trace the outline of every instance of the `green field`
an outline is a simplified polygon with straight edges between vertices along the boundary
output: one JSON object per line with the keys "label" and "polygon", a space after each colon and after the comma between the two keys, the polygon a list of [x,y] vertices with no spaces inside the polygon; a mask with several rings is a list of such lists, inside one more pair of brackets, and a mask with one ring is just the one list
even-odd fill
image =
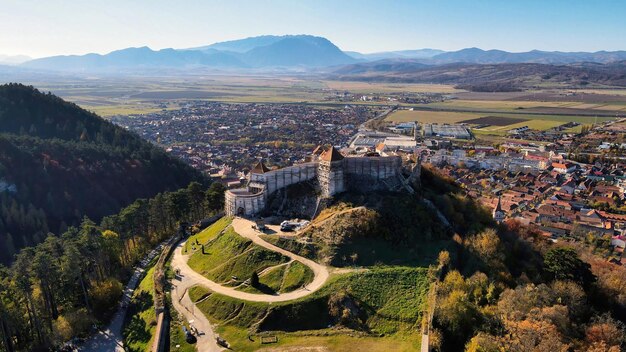
{"label": "green field", "polygon": [[[191,288],[189,294],[193,301],[203,300],[196,305],[213,323],[218,325],[217,330],[231,345],[234,350],[243,351],[255,351],[261,347],[258,334],[251,336],[254,341],[250,342],[248,328],[257,324],[270,308],[272,312],[262,321],[260,328],[265,331],[282,331],[270,334],[278,336],[280,342],[272,347],[295,347],[314,346],[333,347],[337,350],[347,350],[355,343],[377,348],[387,346],[394,349],[383,348],[379,350],[410,350],[419,346],[419,338],[416,333],[420,324],[422,311],[428,289],[427,268],[389,267],[387,268],[373,268],[369,271],[333,276],[322,289],[304,298],[294,301],[269,304],[243,301],[213,293],[202,287]],[[329,301],[338,295],[344,295],[356,303],[361,311],[360,323],[372,333],[363,337],[356,338],[331,330],[327,330],[327,326],[336,324]],[[350,330],[353,336],[361,333]],[[405,340],[408,334],[413,337]],[[379,337],[382,333],[386,337]]]}
{"label": "green field", "polygon": [[[514,128],[525,126],[537,130],[547,130],[558,126],[568,122],[575,122],[585,125],[611,120],[612,118],[607,117],[575,116],[547,114],[492,113],[460,112],[430,111],[416,110],[398,110],[387,116],[386,121],[397,123],[415,121],[423,123],[462,123],[468,120],[475,119],[487,116],[494,116],[506,118],[520,118],[528,120],[501,126],[492,125],[479,129],[472,129],[475,135],[484,137],[489,135],[496,136],[505,136],[507,131]],[[565,132],[579,132],[583,126],[579,126],[569,129]],[[455,102],[459,107],[462,102]]]}

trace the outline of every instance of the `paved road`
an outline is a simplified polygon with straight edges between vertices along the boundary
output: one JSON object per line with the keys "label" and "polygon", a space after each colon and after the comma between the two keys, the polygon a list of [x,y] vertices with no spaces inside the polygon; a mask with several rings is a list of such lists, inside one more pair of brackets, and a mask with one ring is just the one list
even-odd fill
{"label": "paved road", "polygon": [[83,345],[78,348],[78,351],[92,352],[124,352],[122,330],[128,305],[143,273],[145,266],[163,249],[161,244],[155,250],[151,251],[135,270],[124,291],[120,306],[106,329],[102,330],[97,334],[88,339]]}
{"label": "paved road", "polygon": [[182,250],[184,243],[179,244],[175,251],[172,263],[173,268],[179,269],[185,280],[189,280],[189,285],[198,284],[206,287],[213,291],[221,294],[239,299],[258,302],[282,302],[297,299],[308,295],[320,289],[328,279],[329,275],[328,268],[313,261],[273,245],[261,239],[256,231],[252,228],[253,222],[242,218],[235,218],[232,223],[234,230],[240,235],[251,240],[256,244],[265,248],[282,254],[294,260],[299,261],[310,268],[314,274],[314,280],[303,288],[290,292],[271,295],[265,294],[257,294],[238,291],[231,287],[225,287],[203,276],[189,267],[187,263],[188,256],[182,254]]}
{"label": "paved road", "polygon": [[[177,312],[184,317],[187,322],[193,321],[192,325],[198,330],[196,346],[198,352],[218,352],[224,350],[216,342],[216,335],[211,324],[205,316],[195,306],[192,302],[187,292],[188,288],[197,284],[192,278],[183,274],[172,281],[172,290],[171,295],[172,303]],[[177,253],[181,247],[176,249]],[[180,329],[180,326],[175,327]]]}

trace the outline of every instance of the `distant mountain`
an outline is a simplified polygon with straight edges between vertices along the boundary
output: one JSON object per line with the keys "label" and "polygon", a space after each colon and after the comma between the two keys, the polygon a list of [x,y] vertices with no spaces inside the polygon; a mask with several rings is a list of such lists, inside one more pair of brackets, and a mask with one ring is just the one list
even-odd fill
{"label": "distant mountain", "polygon": [[381,52],[365,54],[357,52],[350,52],[346,51],[345,53],[354,58],[362,60],[366,60],[370,61],[386,59],[399,59],[403,58],[418,59],[428,59],[440,54],[445,53],[445,51],[436,49],[419,49],[415,50],[407,50],[397,51]]}
{"label": "distant mountain", "polygon": [[619,51],[609,52],[605,51],[593,52],[552,52],[535,50],[527,52],[513,53],[500,50],[484,50],[477,48],[468,48],[457,51],[441,53],[432,57],[429,63],[434,64],[442,64],[462,62],[467,63],[492,64],[503,63],[532,63],[555,64],[566,64],[580,62],[585,62],[608,63],[617,61],[626,60],[626,51]]}
{"label": "distant mountain", "polygon": [[207,53],[194,50],[183,50],[165,49],[154,51],[147,47],[130,48],[114,51],[105,55],[95,54],[63,56],[56,56],[32,60],[22,64],[23,67],[41,69],[67,71],[101,71],[127,69],[145,69],[166,67],[180,69],[200,66],[223,67],[245,67],[245,64],[233,55],[217,51]]}
{"label": "distant mountain", "polygon": [[415,62],[430,65],[442,65],[454,63],[489,64],[512,63],[568,64],[584,62],[609,63],[626,60],[626,51],[572,52],[552,52],[535,50],[527,52],[514,53],[500,50],[484,50],[477,48],[470,48],[449,52],[436,49],[423,49],[394,51],[365,54],[354,52],[343,52],[326,38],[307,35],[266,35],[236,40],[228,41],[187,49],[165,49],[154,51],[147,47],[121,49],[104,55],[97,54],[57,56],[31,60],[19,65],[23,68],[53,71],[88,73],[109,72],[116,73],[130,71],[134,73],[150,73],[157,69],[169,69],[179,71],[194,69],[230,69],[303,68],[318,68],[383,60],[415,60]]}
{"label": "distant mountain", "polygon": [[23,63],[20,67],[55,71],[84,72],[114,72],[128,70],[147,71],[162,68],[168,68],[180,70],[199,68],[238,68],[295,67],[319,67],[339,65],[353,63],[358,61],[347,55],[325,38],[306,35],[296,35],[292,36],[263,36],[234,41],[213,44],[208,46],[182,50],[166,49],[155,51],[147,47],[121,49],[104,55],[94,54],[47,57],[33,60]]}
{"label": "distant mountain", "polygon": [[427,49],[396,51],[367,54],[363,54],[355,52],[345,52],[356,59],[370,61],[392,59],[420,59],[422,63],[433,65],[438,65],[456,63],[495,64],[504,63],[532,63],[555,64],[567,64],[581,62],[586,62],[607,63],[626,60],[626,51],[618,51],[610,52],[606,51],[592,52],[560,52],[556,51],[552,52],[535,50],[527,52],[514,53],[501,50],[484,50],[477,48],[467,48],[456,51],[446,52],[441,50],[431,49]]}
{"label": "distant mountain", "polygon": [[14,65],[22,63],[28,61],[33,59],[29,57],[24,55],[0,55],[0,65]]}
{"label": "distant mountain", "polygon": [[329,77],[333,79],[346,80],[421,83],[438,83],[455,84],[471,90],[483,90],[492,91],[515,90],[534,86],[539,82],[570,86],[586,86],[594,84],[625,87],[626,83],[626,61],[615,62],[606,64],[590,63],[576,63],[565,65],[526,63],[481,64],[459,63],[436,65],[428,65],[419,60],[383,60],[374,62],[362,63],[344,66],[332,72]]}
{"label": "distant mountain", "polygon": [[286,36],[268,45],[255,47],[244,54],[244,61],[254,66],[260,67],[273,66],[319,66],[317,67],[340,65],[356,62],[355,59],[347,55],[326,38],[304,35]]}
{"label": "distant mountain", "polygon": [[188,49],[191,50],[198,50],[203,51],[210,50],[227,51],[239,53],[244,53],[258,47],[270,45],[285,38],[286,36],[265,35],[263,36],[251,37],[243,39],[221,42],[220,42],[205,46],[193,48]]}
{"label": "distant mountain", "polygon": [[204,178],[199,172],[132,133],[53,95],[40,92],[31,87],[15,84],[0,86],[0,249],[0,263],[8,263],[17,249],[38,244],[46,237],[48,231],[59,234],[68,226],[78,225],[84,215],[96,221],[104,216],[114,214],[137,199],[152,197],[160,192],[175,190],[186,186],[192,181],[204,182]]}

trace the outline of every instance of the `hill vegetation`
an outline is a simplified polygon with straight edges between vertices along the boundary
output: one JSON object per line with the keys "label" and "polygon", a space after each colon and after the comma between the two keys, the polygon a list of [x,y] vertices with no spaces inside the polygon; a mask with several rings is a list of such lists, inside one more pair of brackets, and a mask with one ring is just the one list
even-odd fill
{"label": "hill vegetation", "polygon": [[78,226],[84,215],[98,221],[103,217],[117,212],[137,199],[154,196],[160,192],[175,190],[186,186],[193,181],[207,182],[198,172],[137,136],[53,95],[42,93],[33,88],[17,84],[0,85],[0,245],[4,250],[0,254],[0,263],[9,263],[20,248],[40,243],[49,233],[64,233],[69,226]]}
{"label": "hill vegetation", "polygon": [[333,72],[332,79],[379,82],[428,83],[455,84],[460,88],[476,91],[514,91],[526,88],[550,85],[561,87],[626,86],[626,60],[604,64],[586,63],[579,63],[564,65],[559,65],[532,63],[509,63],[487,64],[455,63],[440,65],[428,65],[418,60],[384,60],[368,63],[361,63],[345,66]]}
{"label": "hill vegetation", "polygon": [[384,193],[371,193],[369,194],[345,194],[338,199],[335,204],[323,211],[301,235],[294,239],[273,236],[269,235],[262,238],[267,241],[300,255],[328,265],[339,267],[352,266],[370,266],[378,264],[426,266],[436,261],[437,253],[448,245],[445,227],[432,216],[429,209],[415,198],[408,195]]}
{"label": "hill vegetation", "polygon": [[614,273],[610,274],[605,270],[608,263],[595,259],[583,248],[549,242],[531,229],[511,220],[499,226],[487,221],[488,215],[459,189],[452,180],[439,176],[436,171],[425,167],[422,174],[425,194],[450,220],[455,231],[452,239],[456,244],[456,253],[444,251],[439,254],[438,265],[432,268],[434,276],[438,278],[434,291],[433,309],[434,317],[430,338],[433,349],[441,351],[610,351],[622,350],[625,342],[624,313],[624,301],[615,293],[620,280],[609,282],[626,274],[624,267],[613,266]]}
{"label": "hill vegetation", "polygon": [[[78,227],[70,227],[60,236],[50,235],[39,245],[22,249],[9,269],[0,266],[0,351],[45,351],[56,348],[73,337],[85,336],[90,330],[93,323],[105,322],[117,308],[119,299],[123,293],[123,283],[129,279],[135,265],[160,243],[177,233],[180,229],[179,224],[197,221],[217,212],[223,208],[223,190],[213,184],[207,191],[196,182],[187,187],[174,192],[160,193],[151,199],[139,199],[116,214],[104,217],[99,225],[85,216]],[[151,278],[150,274],[143,281],[139,293],[136,311],[139,315],[133,323],[141,336],[128,336],[140,346],[145,343],[145,322],[149,320],[150,313],[148,301],[152,300],[149,289]],[[222,199],[214,197],[216,190]]]}

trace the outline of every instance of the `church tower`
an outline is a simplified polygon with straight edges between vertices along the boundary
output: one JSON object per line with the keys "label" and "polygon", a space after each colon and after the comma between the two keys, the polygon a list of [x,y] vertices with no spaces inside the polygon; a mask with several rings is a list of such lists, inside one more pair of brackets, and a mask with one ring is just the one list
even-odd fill
{"label": "church tower", "polygon": [[498,200],[498,202],[492,214],[494,220],[499,224],[503,222],[505,218],[505,213],[502,209],[501,204],[501,198],[499,195]]}
{"label": "church tower", "polygon": [[332,145],[330,149],[322,153],[319,159],[318,174],[318,178],[323,197],[329,197],[342,192],[345,190],[344,175],[344,170],[343,166],[344,162],[344,157]]}

